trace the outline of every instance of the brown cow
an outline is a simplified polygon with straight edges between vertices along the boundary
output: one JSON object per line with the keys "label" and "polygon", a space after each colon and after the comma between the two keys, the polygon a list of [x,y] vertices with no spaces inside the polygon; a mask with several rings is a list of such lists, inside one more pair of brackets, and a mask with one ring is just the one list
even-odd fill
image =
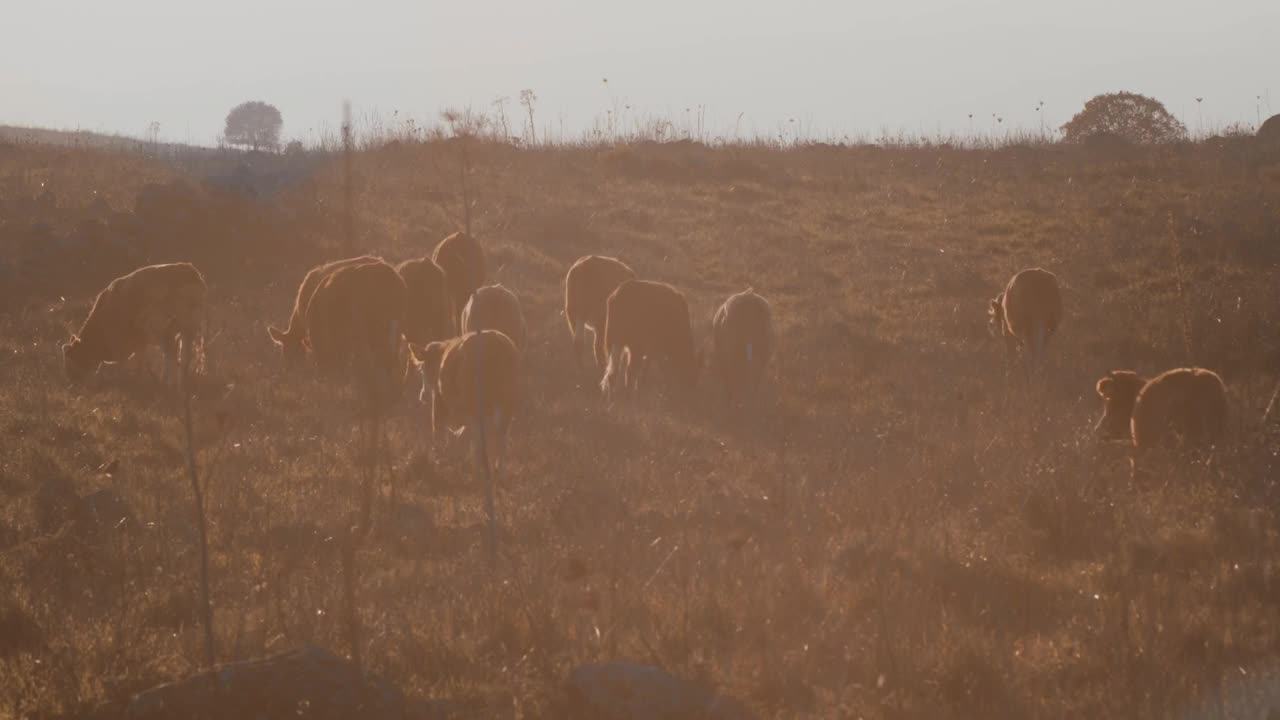
{"label": "brown cow", "polygon": [[98,370],[101,364],[122,362],[153,345],[160,345],[164,355],[162,382],[167,382],[171,365],[180,360],[184,374],[203,354],[207,288],[201,273],[188,262],[143,267],[114,280],[98,294],[87,318],[79,331],[62,348],[65,372],[73,382]]}
{"label": "brown cow", "polygon": [[774,337],[771,304],[764,298],[750,289],[731,295],[717,311],[712,320],[713,340],[712,369],[724,385],[726,402],[732,402],[736,396],[758,397],[759,388],[774,349]]}
{"label": "brown cow", "polygon": [[1174,444],[1179,440],[1187,444],[1218,443],[1225,437],[1227,418],[1226,388],[1219,375],[1212,371],[1200,368],[1180,368],[1167,371],[1149,381],[1130,371],[1113,371],[1097,382],[1096,389],[1104,404],[1103,414],[1094,429],[1103,437],[1128,440],[1138,449]]}
{"label": "brown cow", "polygon": [[608,353],[606,367],[600,386],[606,396],[612,395],[615,372],[622,369],[624,387],[635,392],[650,360],[660,358],[686,390],[695,386],[702,356],[695,351],[688,306],[684,295],[670,285],[654,281],[628,280],[620,285],[608,298],[605,327],[605,347]]}
{"label": "brown cow", "polygon": [[591,328],[593,339],[593,354],[597,368],[605,363],[604,338],[604,329],[608,298],[621,283],[636,278],[636,274],[628,265],[613,257],[590,255],[579,258],[569,269],[565,278],[565,315],[573,340],[574,361],[581,367],[582,346],[585,340],[584,328]]}
{"label": "brown cow", "polygon": [[423,346],[431,342],[452,337],[455,333],[452,319],[450,298],[446,286],[444,271],[431,258],[424,257],[402,261],[396,268],[404,282],[407,292],[403,333],[407,342],[414,345]]}
{"label": "brown cow", "polygon": [[483,330],[448,340],[430,343],[424,348],[413,347],[414,357],[421,370],[423,382],[420,398],[425,404],[430,398],[432,417],[432,432],[440,438],[448,427],[458,427],[457,435],[470,432],[478,458],[481,434],[473,427],[483,422],[485,441],[498,469],[502,467],[510,421],[523,400],[523,385],[520,353],[511,339],[499,331]]}
{"label": "brown cow", "polygon": [[380,258],[368,255],[334,261],[317,266],[308,271],[298,289],[288,328],[282,331],[272,325],[268,327],[269,336],[280,349],[287,366],[296,366],[305,359],[307,348],[307,325],[306,312],[317,287],[335,271],[348,266],[381,262]]}
{"label": "brown cow", "polygon": [[1046,344],[1058,328],[1062,315],[1062,301],[1057,279],[1053,273],[1039,268],[1030,268],[1017,273],[1009,282],[1003,292],[990,302],[989,315],[991,329],[1004,337],[1007,357],[1011,358],[1020,345],[1026,352],[1027,369],[1043,355]]}
{"label": "brown cow", "polygon": [[461,333],[477,332],[481,330],[497,330],[508,336],[519,350],[524,350],[527,336],[527,326],[519,299],[513,292],[499,284],[479,288],[474,292],[464,307],[461,319]]}
{"label": "brown cow", "polygon": [[379,261],[339,268],[322,281],[313,294],[306,311],[307,344],[318,367],[327,372],[351,371],[378,399],[389,397],[397,386],[399,352],[407,291],[399,274],[387,263]]}
{"label": "brown cow", "polygon": [[460,327],[460,316],[463,308],[473,292],[484,284],[487,272],[484,252],[477,241],[464,232],[459,231],[447,236],[436,246],[431,259],[443,270],[452,306],[451,316],[456,327]]}

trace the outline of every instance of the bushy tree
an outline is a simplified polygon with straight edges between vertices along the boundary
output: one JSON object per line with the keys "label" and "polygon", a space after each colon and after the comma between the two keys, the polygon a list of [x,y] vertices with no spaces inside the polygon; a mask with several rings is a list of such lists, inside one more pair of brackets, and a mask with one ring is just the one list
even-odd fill
{"label": "bushy tree", "polygon": [[271,105],[261,101],[249,101],[241,104],[232,109],[226,117],[224,135],[226,143],[250,147],[256,151],[260,149],[273,149],[277,147],[282,126],[282,118],[278,109]]}
{"label": "bushy tree", "polygon": [[1107,134],[1137,144],[1165,143],[1184,139],[1188,136],[1185,126],[1166,110],[1163,104],[1153,98],[1129,92],[1118,92],[1095,96],[1087,102],[1084,108],[1062,127],[1065,142],[1081,142],[1092,135]]}

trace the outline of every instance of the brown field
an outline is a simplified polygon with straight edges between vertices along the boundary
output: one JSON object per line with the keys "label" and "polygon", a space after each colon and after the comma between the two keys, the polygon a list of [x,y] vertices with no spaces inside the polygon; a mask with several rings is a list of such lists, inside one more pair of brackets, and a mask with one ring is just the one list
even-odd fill
{"label": "brown field", "polygon": [[[1198,144],[1101,159],[1061,146],[968,150],[947,148],[725,147],[675,143],[596,148],[474,147],[475,233],[487,250],[491,277],[520,294],[529,325],[527,410],[513,423],[507,468],[498,480],[500,560],[491,572],[485,550],[484,492],[461,445],[425,459],[426,415],[409,389],[387,424],[392,483],[379,488],[372,534],[357,556],[364,664],[416,697],[449,699],[457,717],[560,718],[564,677],[577,664],[620,657],[658,665],[738,697],[765,718],[1261,717],[1280,710],[1280,409],[1260,424],[1280,370],[1280,158]],[[58,350],[108,280],[147,262],[192,261],[210,287],[209,375],[199,379],[194,402],[201,467],[207,468],[211,590],[219,661],[255,657],[312,642],[346,654],[340,561],[330,536],[356,505],[358,399],[306,372],[284,373],[265,325],[286,323],[298,282],[312,264],[341,255],[341,162],[328,163],[258,202],[209,193],[196,213],[116,219],[124,239],[94,239],[81,225],[96,194],[117,211],[130,210],[141,185],[173,176],[171,166],[113,151],[0,143],[0,716],[75,714],[196,670],[204,663],[197,588],[197,540],[178,397],[158,386],[158,355],[73,388],[63,378]],[[705,376],[695,397],[653,397],[605,405],[595,371],[576,371],[561,305],[563,272],[583,253],[609,254],[686,292],[704,352],[715,307],[748,284],[773,302],[780,350],[763,417],[725,412]],[[1187,363],[1217,369],[1229,385],[1233,440],[1227,447],[1154,458],[1150,474],[1131,481],[1126,451],[1094,441],[1095,381],[1112,368],[1154,373]],[[357,249],[396,261],[421,254],[459,225],[457,143],[433,142],[362,151],[355,159]],[[1040,265],[1062,279],[1066,319],[1037,378],[1006,369],[1002,342],[986,332],[986,305],[1016,270]],[[111,489],[132,509],[132,520],[102,527],[68,512],[63,501]]]}

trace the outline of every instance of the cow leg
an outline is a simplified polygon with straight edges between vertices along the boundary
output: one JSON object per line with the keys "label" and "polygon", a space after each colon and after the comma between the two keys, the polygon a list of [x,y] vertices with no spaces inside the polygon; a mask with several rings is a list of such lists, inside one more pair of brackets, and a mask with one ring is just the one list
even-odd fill
{"label": "cow leg", "polygon": [[601,367],[606,362],[606,355],[604,341],[604,331],[597,326],[592,326],[593,342],[593,353],[595,362],[597,367]]}
{"label": "cow leg", "polygon": [[181,364],[180,371],[181,373],[180,378],[185,382],[190,376],[192,372],[195,356],[194,335],[186,332],[179,335],[181,353],[180,360]]}
{"label": "cow leg", "polygon": [[160,343],[162,352],[163,360],[161,375],[161,384],[168,385],[171,366],[176,366],[177,362],[178,346],[178,336],[174,335],[165,335]]}
{"label": "cow leg", "polygon": [[570,318],[570,328],[572,336],[572,350],[575,367],[581,369],[583,365],[582,357],[583,351],[583,346],[586,340],[584,333],[585,329],[583,324]]}
{"label": "cow leg", "polygon": [[623,373],[623,389],[629,392],[633,386],[633,374],[636,370],[635,363],[637,359],[633,353],[629,348],[624,348],[621,360]]}
{"label": "cow leg", "polygon": [[508,430],[511,416],[500,408],[493,413],[493,430],[490,436],[493,443],[493,454],[496,470],[501,472],[505,464],[505,459]]}
{"label": "cow leg", "polygon": [[606,399],[611,399],[613,385],[615,382],[614,375],[618,371],[618,367],[621,362],[621,354],[617,348],[610,349],[605,367],[603,376],[600,382],[600,388]]}
{"label": "cow leg", "polygon": [[628,376],[630,380],[630,388],[633,396],[639,394],[641,381],[646,375],[649,369],[650,360],[648,356],[632,353],[627,367],[629,371]]}
{"label": "cow leg", "polygon": [[471,417],[464,431],[471,435],[471,442],[477,468],[487,471],[492,466],[491,459],[494,454],[492,438],[488,426],[487,419],[483,413],[477,413]]}
{"label": "cow leg", "polygon": [[445,436],[447,417],[447,411],[443,400],[440,396],[438,392],[433,392],[431,403],[431,432],[433,443],[436,447],[438,454],[443,447]]}

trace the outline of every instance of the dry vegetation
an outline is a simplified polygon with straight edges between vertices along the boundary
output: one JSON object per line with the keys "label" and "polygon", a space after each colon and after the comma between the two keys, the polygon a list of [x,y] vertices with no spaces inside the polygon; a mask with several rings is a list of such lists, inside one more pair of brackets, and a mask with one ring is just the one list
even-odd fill
{"label": "dry vegetation", "polygon": [[[738,696],[766,717],[1170,717],[1200,709],[1216,717],[1266,717],[1280,638],[1280,430],[1259,424],[1280,368],[1280,159],[1207,145],[1130,151],[1117,160],[1055,146],[982,150],[813,146],[784,149],[671,143],[595,148],[473,147],[476,234],[487,248],[491,277],[520,294],[529,324],[527,411],[513,424],[507,468],[498,480],[501,560],[491,573],[484,549],[484,490],[460,447],[425,461],[426,416],[408,388],[388,427],[395,492],[381,488],[371,537],[359,556],[363,662],[418,697],[450,698],[459,717],[560,717],[561,683],[576,663],[620,657],[655,663]],[[328,531],[353,511],[359,403],[307,373],[285,374],[264,326],[286,321],[301,274],[340,248],[341,163],[330,164],[267,201],[208,195],[204,215],[146,220],[130,244],[71,242],[96,193],[116,211],[131,209],[141,184],[170,176],[169,167],[112,151],[0,145],[0,589],[0,715],[74,713],[195,670],[203,661],[196,579],[197,533],[185,471],[180,403],[141,368],[110,368],[85,388],[65,383],[56,352],[107,280],[144,262],[192,260],[209,283],[214,337],[195,403],[202,464],[220,456],[208,486],[212,591],[219,660],[253,657],[310,642],[346,651],[338,553]],[[687,292],[704,351],[715,306],[749,284],[773,302],[781,357],[764,418],[726,414],[704,383],[697,396],[604,405],[594,373],[576,372],[561,310],[563,274],[575,257],[594,252],[622,257],[642,276],[670,282]],[[1111,368],[1153,373],[1185,363],[1216,368],[1228,382],[1236,441],[1226,448],[1164,460],[1150,477],[1131,483],[1124,451],[1094,441],[1095,380]],[[394,144],[356,156],[359,250],[398,260],[422,254],[458,224],[454,143]],[[1007,373],[1000,343],[986,334],[986,304],[1016,270],[1040,264],[1062,279],[1066,317],[1042,377]],[[97,524],[68,499],[109,489],[130,508],[128,522]]]}

